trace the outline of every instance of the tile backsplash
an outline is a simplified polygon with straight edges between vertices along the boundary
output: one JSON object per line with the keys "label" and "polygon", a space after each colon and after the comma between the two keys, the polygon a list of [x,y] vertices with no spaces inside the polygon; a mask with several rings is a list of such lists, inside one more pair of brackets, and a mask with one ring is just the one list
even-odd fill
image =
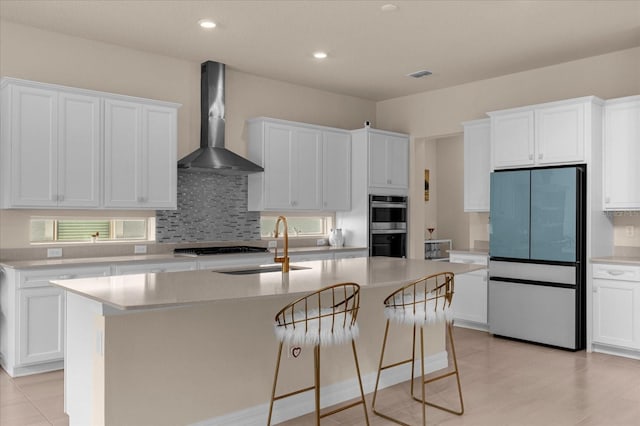
{"label": "tile backsplash", "polygon": [[243,240],[247,241],[260,240],[260,213],[247,211],[247,195],[248,191],[247,182],[247,176],[232,176],[220,175],[210,172],[199,172],[178,170],[178,181],[177,210],[160,210],[156,212],[156,242],[161,243],[167,243],[205,241],[230,241]]}

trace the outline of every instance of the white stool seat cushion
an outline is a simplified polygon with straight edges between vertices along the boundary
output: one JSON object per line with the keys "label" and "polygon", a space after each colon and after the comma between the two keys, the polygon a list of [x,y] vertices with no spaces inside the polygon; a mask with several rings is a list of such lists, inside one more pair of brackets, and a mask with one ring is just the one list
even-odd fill
{"label": "white stool seat cushion", "polygon": [[435,298],[431,293],[427,293],[426,302],[423,293],[416,296],[414,305],[414,294],[409,292],[395,295],[394,298],[388,301],[384,309],[385,316],[390,320],[399,323],[414,325],[425,325],[445,322],[451,322],[453,318],[453,310],[446,301],[444,297]]}
{"label": "white stool seat cushion", "polygon": [[305,310],[295,311],[292,322],[290,315],[286,316],[287,325],[274,324],[275,333],[278,340],[284,343],[292,345],[320,345],[325,346],[345,343],[357,338],[359,331],[357,323],[353,322],[351,312],[339,312],[333,313],[333,309],[329,308],[325,308],[320,310],[316,309],[308,311],[306,315],[307,320],[305,325]]}

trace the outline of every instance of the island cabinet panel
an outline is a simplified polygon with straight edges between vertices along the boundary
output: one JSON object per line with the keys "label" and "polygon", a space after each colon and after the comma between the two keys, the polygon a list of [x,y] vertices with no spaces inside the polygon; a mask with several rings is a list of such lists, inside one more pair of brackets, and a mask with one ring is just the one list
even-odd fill
{"label": "island cabinet panel", "polygon": [[32,83],[10,82],[2,88],[2,141],[3,167],[2,208],[96,208],[100,201],[100,101],[99,97],[58,90]]}
{"label": "island cabinet panel", "polygon": [[594,350],[629,356],[640,359],[640,266],[630,266],[614,264],[594,264],[593,269],[593,334],[592,339]]}
{"label": "island cabinet panel", "polygon": [[593,132],[599,132],[603,100],[590,96],[487,113],[491,120],[491,135],[492,169],[533,166],[539,166],[588,162]]}
{"label": "island cabinet panel", "polygon": [[640,158],[640,96],[622,98],[606,101],[604,111],[604,210],[640,210],[640,168],[637,163]]}
{"label": "island cabinet panel", "polygon": [[490,190],[490,172],[491,164],[490,160],[491,156],[490,137],[490,119],[484,119],[463,123],[464,129],[464,212],[489,212]]}
{"label": "island cabinet panel", "polygon": [[264,172],[248,175],[248,200],[249,210],[304,211],[314,211],[325,210],[332,211],[349,209],[350,203],[350,136],[348,131],[266,118],[249,120],[249,159],[264,167]]}

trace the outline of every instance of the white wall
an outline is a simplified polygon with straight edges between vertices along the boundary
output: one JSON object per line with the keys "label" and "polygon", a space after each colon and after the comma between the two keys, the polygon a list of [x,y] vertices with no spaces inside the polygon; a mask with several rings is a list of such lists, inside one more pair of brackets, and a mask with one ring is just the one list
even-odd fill
{"label": "white wall", "polygon": [[[199,147],[200,125],[200,64],[179,59],[42,30],[2,20],[0,24],[0,75],[57,84],[181,103],[178,115],[178,159]],[[237,71],[227,66],[226,97],[226,143],[228,148],[242,155],[246,154],[246,140],[245,119],[257,116],[266,116],[348,129],[361,128],[365,120],[375,121],[375,102],[276,81]],[[31,214],[51,215],[59,212],[26,210],[12,211],[0,210],[0,248],[28,247],[28,220]],[[147,212],[125,212],[130,216],[147,215]],[[70,214],[80,215],[95,214],[87,211],[77,211]]]}
{"label": "white wall", "polygon": [[[485,80],[439,90],[378,102],[376,113],[377,127],[411,134],[412,154],[420,154],[422,141],[452,135],[462,131],[461,122],[481,118],[489,111],[589,95],[595,95],[604,99],[640,94],[640,47],[613,53]],[[429,162],[435,161],[422,155],[412,155],[410,167],[411,179],[410,198],[417,201],[422,193],[421,175]],[[425,229],[425,213],[422,203],[412,202],[409,227],[414,230]],[[423,232],[410,232],[409,257],[418,257],[422,256]],[[436,159],[439,168],[446,166]]]}

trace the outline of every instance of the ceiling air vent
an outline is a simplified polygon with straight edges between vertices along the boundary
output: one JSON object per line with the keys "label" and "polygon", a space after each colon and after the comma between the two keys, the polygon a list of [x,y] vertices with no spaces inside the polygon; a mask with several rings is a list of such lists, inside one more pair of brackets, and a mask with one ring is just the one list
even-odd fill
{"label": "ceiling air vent", "polygon": [[415,78],[421,78],[427,76],[432,75],[432,72],[427,70],[421,70],[408,74],[407,76]]}

